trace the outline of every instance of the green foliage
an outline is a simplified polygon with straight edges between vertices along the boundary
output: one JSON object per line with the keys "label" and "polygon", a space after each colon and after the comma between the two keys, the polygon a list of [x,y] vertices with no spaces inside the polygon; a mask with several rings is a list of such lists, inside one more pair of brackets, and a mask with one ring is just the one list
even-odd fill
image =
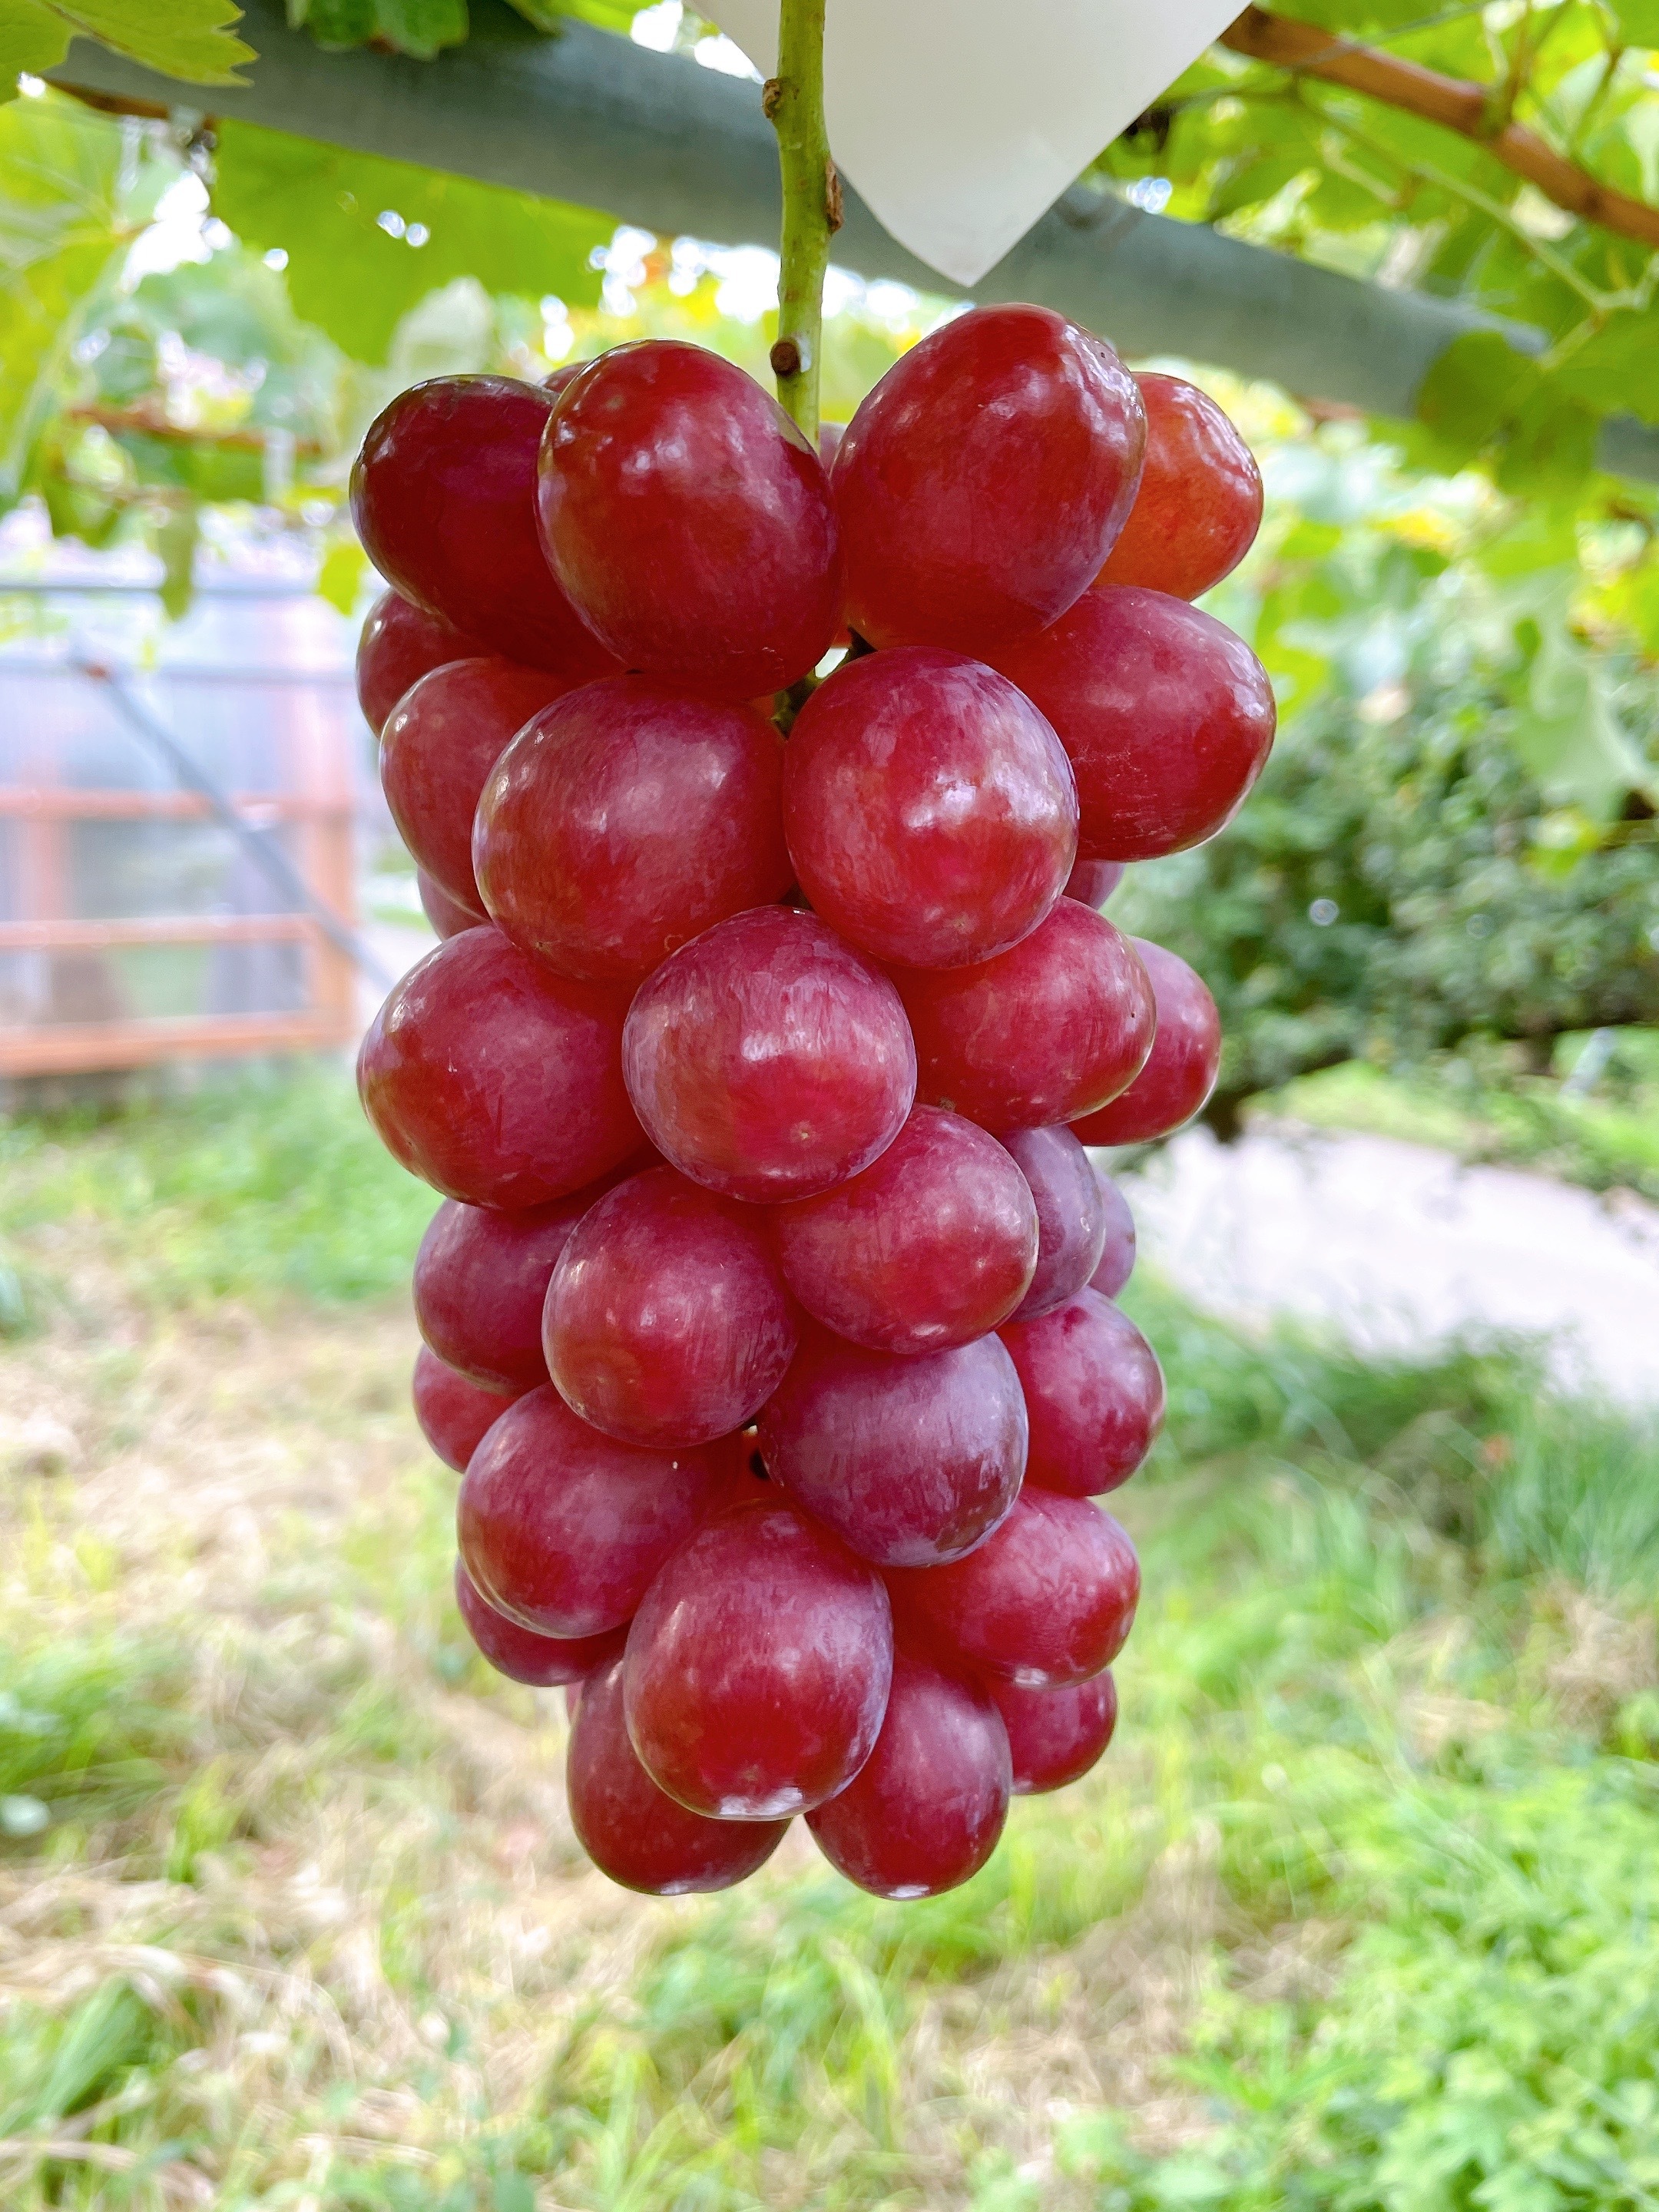
{"label": "green foliage", "polygon": [[253,58],[253,50],[235,36],[229,27],[240,20],[241,9],[227,0],[170,0],[161,8],[150,0],[74,0],[67,6],[56,0],[7,0],[4,22],[0,22],[0,100],[14,97],[18,72],[42,73],[63,61],[73,36],[88,37],[159,72],[202,84],[242,84],[237,66]]}

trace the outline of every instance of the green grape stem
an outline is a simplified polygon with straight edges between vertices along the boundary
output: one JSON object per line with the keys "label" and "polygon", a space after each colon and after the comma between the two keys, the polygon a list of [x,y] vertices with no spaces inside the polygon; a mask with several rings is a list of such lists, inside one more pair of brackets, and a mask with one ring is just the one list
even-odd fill
{"label": "green grape stem", "polygon": [[778,331],[770,356],[781,404],[814,444],[818,433],[823,288],[831,237],[842,222],[841,185],[830,149],[824,118],[823,66],[825,0],[781,0],[778,75],[765,85],[762,101],[778,139],[782,191]]}

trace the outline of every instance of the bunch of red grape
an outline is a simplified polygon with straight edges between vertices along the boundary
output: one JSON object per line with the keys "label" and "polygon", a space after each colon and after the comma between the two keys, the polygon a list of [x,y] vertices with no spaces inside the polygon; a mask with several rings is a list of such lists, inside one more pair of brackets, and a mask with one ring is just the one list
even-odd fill
{"label": "bunch of red grape", "polygon": [[404,393],[372,426],[352,479],[362,540],[391,586],[363,632],[359,690],[440,945],[395,988],[362,1047],[361,1092],[386,1145],[445,1195],[416,1261],[416,1409],[434,1448],[459,1472],[458,1601],[485,1658],[521,1682],[566,1686],[574,1711],[567,1775],[574,1830],[602,1870],[646,1892],[717,1889],[758,1868],[798,1812],[836,1868],[878,1894],[915,1898],[966,1880],[994,1848],[1012,1792],[1054,1790],[1091,1765],[1114,1729],[1112,1662],[1133,1620],[1139,1570],[1126,1533],[1094,1500],[1130,1476],[1158,1431],[1164,1395],[1157,1358],[1114,1303],[1134,1258],[1128,1209],[1084,1150],[1161,1136],[1197,1112],[1214,1080],[1220,1039],[1211,996],[1180,958],[1124,936],[1099,909],[1125,863],[1190,847],[1227,822],[1261,769],[1275,727],[1270,686],[1248,647],[1190,601],[1239,560],[1260,520],[1261,480],[1231,423],[1190,384],[1127,373],[1108,346],[1049,311],[1012,306],[968,313],[915,347],[871,392],[825,463],[769,395],[731,363],[679,342],[633,343],[536,387],[489,376],[438,379]]}

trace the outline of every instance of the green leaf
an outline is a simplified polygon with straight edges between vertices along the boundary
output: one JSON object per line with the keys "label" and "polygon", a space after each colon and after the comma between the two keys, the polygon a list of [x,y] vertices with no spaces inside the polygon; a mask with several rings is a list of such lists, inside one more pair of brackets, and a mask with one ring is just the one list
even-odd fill
{"label": "green leaf", "polygon": [[1618,21],[1623,41],[1629,45],[1652,49],[1659,49],[1659,0],[1611,0],[1613,12]]}
{"label": "green leaf", "polygon": [[316,587],[319,595],[345,617],[352,616],[367,570],[367,559],[354,532],[347,532],[331,539],[319,566]]}
{"label": "green leaf", "polygon": [[237,65],[255,59],[254,51],[234,35],[229,27],[241,19],[241,9],[227,0],[5,0],[3,22],[0,22],[0,69],[9,84],[21,68],[38,72],[63,60],[70,37],[85,36],[160,73],[197,83],[220,85],[243,83]]}
{"label": "green leaf", "polygon": [[287,251],[289,289],[295,310],[359,362],[381,363],[399,319],[425,295],[461,276],[473,276],[491,293],[555,294],[569,304],[591,305],[598,300],[599,282],[588,257],[613,234],[612,219],[599,213],[228,120],[220,128],[214,210],[246,243]]}
{"label": "green leaf", "polygon": [[374,41],[421,58],[431,58],[444,47],[463,42],[469,33],[467,0],[289,0],[289,21],[296,27],[303,26],[323,48],[341,50]]}
{"label": "green leaf", "polygon": [[1497,435],[1511,413],[1535,391],[1540,374],[1535,363],[1513,349],[1498,331],[1472,331],[1458,338],[1433,362],[1419,392],[1417,417],[1455,452],[1469,456],[1483,449]]}
{"label": "green leaf", "polygon": [[1650,422],[1659,422],[1659,311],[1650,310],[1642,314],[1620,313],[1572,352],[1553,374],[1558,387],[1601,411],[1630,412]]}
{"label": "green leaf", "polygon": [[56,387],[91,304],[116,274],[128,243],[117,204],[121,144],[119,133],[68,100],[20,100],[0,109],[0,506],[17,498],[30,448],[50,410]]}
{"label": "green leaf", "polygon": [[1552,803],[1578,808],[1593,820],[1609,821],[1632,790],[1653,799],[1659,792],[1659,781],[1626,732],[1614,712],[1607,672],[1559,618],[1540,623],[1541,639],[1530,669],[1523,705],[1516,717],[1512,738],[1516,752]]}

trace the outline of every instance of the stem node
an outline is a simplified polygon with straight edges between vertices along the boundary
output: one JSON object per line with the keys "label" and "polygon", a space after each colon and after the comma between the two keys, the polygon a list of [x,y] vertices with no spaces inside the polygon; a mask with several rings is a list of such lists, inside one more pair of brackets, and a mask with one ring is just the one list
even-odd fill
{"label": "stem node", "polygon": [[763,110],[773,123],[779,145],[783,210],[781,244],[777,338],[770,356],[781,404],[809,438],[817,442],[823,286],[831,234],[842,222],[841,190],[828,143],[823,109],[823,52],[825,0],[781,0],[778,73],[763,89]]}

